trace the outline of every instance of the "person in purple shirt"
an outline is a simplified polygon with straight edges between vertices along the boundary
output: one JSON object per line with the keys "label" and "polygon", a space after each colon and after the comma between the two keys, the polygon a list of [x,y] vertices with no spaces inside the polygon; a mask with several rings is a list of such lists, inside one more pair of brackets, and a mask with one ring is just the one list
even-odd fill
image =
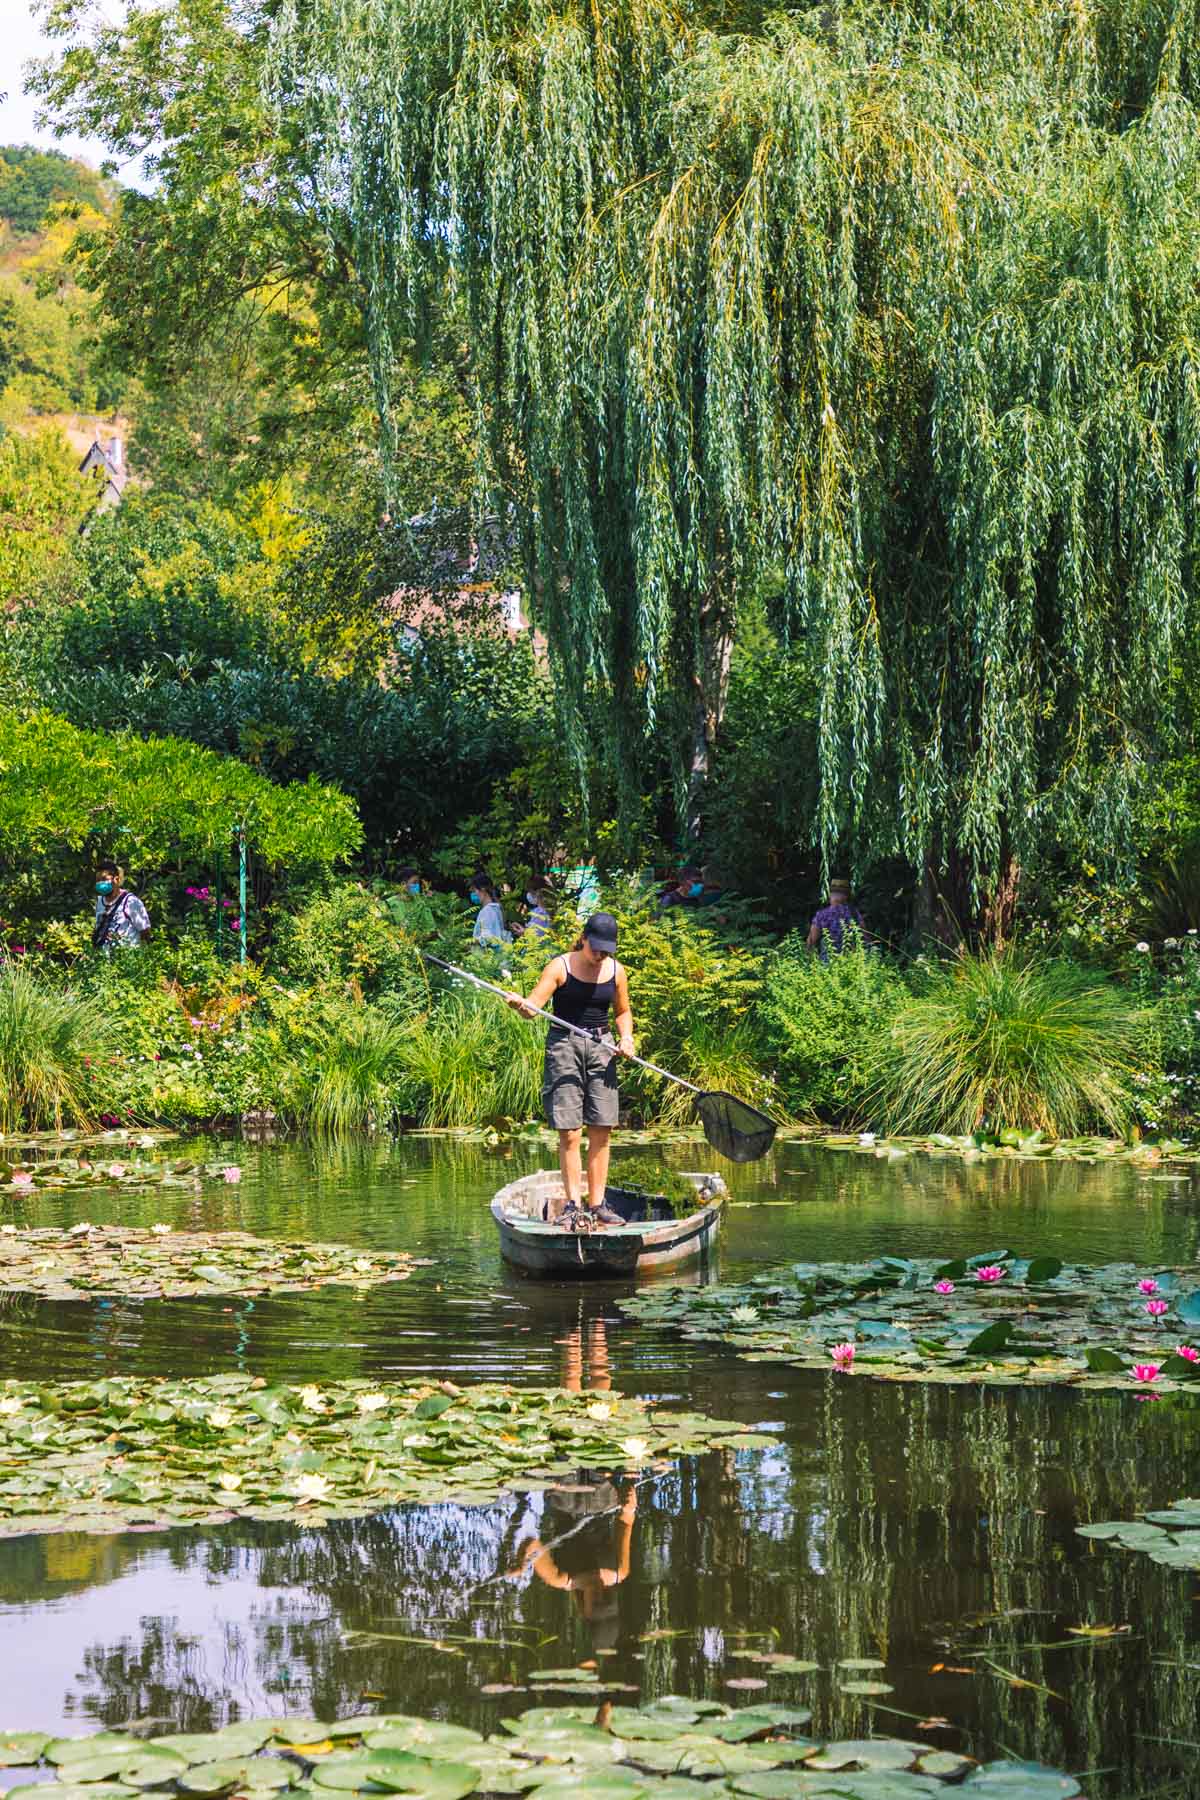
{"label": "person in purple shirt", "polygon": [[828,905],[819,909],[814,915],[807,939],[808,948],[817,951],[823,961],[828,961],[831,949],[839,953],[843,947],[846,928],[853,924],[865,937],[865,928],[861,911],[852,903],[850,883],[842,879],[832,879],[830,884]]}

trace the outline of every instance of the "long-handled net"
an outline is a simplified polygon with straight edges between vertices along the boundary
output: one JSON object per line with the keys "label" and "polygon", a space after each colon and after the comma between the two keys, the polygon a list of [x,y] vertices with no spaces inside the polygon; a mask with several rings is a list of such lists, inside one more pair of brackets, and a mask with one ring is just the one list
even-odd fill
{"label": "long-handled net", "polygon": [[[694,1095],[693,1109],[709,1144],[727,1159],[737,1163],[752,1162],[765,1156],[773,1144],[777,1127],[769,1117],[727,1092],[703,1089],[635,1054],[625,1059],[634,1062],[663,1078],[687,1089]],[[423,951],[423,959],[507,1000],[506,990],[456,965]],[[591,1033],[539,1008],[531,1008],[532,1012],[556,1026],[595,1041]],[[619,1054],[613,1046],[612,1055]]]}

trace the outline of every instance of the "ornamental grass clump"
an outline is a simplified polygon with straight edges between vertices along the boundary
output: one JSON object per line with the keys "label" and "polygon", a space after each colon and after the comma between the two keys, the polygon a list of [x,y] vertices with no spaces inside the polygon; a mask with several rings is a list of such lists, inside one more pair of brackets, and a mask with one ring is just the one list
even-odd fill
{"label": "ornamental grass clump", "polygon": [[992,951],[981,955],[963,954],[931,975],[924,991],[899,1010],[879,1045],[871,1104],[893,1132],[939,1131],[968,1134],[985,1127],[1037,1130],[1052,1136],[1073,1136],[1097,1126],[1121,1134],[1133,1112],[1132,1084],[1140,1069],[1144,1018],[1120,991],[1084,969],[1062,961],[1036,961],[1013,952]]}
{"label": "ornamental grass clump", "polygon": [[94,1122],[90,1068],[111,1054],[113,1030],[99,1004],[68,989],[44,988],[28,970],[11,963],[0,970],[0,1132],[88,1127]]}
{"label": "ornamental grass clump", "polygon": [[388,1121],[396,1110],[396,1092],[403,1070],[404,1025],[380,1011],[366,1006],[331,1011],[312,1024],[303,1061],[293,1080],[288,1110],[296,1123],[320,1137],[339,1139]]}
{"label": "ornamental grass clump", "polygon": [[540,1114],[544,1029],[525,1022],[493,997],[451,990],[442,997],[434,1010],[408,1028],[403,1045],[403,1110],[415,1114],[425,1126],[448,1128],[475,1126],[493,1118],[525,1120]]}

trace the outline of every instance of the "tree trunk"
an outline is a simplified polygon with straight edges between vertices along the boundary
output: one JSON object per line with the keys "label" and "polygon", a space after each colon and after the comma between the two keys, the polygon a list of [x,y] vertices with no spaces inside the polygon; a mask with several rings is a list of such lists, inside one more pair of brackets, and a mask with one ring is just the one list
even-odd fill
{"label": "tree trunk", "polygon": [[1016,856],[1006,842],[1003,848],[997,877],[984,905],[980,934],[983,942],[999,952],[1013,935],[1022,872],[1021,866]]}
{"label": "tree trunk", "polygon": [[963,943],[969,926],[969,901],[960,858],[952,848],[943,858],[940,846],[936,842],[926,854],[915,907],[914,924],[917,936],[923,945],[931,943],[946,949],[959,949]]}
{"label": "tree trunk", "polygon": [[719,583],[715,580],[700,605],[699,622],[700,653],[698,666],[693,678],[692,726],[686,795],[685,833],[692,843],[698,843],[702,836],[704,791],[711,768],[727,697],[733,642],[733,624],[719,591]]}

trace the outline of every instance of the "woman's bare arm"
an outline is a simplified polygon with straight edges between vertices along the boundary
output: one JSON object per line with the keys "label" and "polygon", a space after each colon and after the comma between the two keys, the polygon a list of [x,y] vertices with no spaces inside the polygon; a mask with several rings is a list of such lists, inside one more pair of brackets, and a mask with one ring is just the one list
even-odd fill
{"label": "woman's bare arm", "polygon": [[505,995],[507,1003],[525,1017],[534,1017],[533,1008],[544,1009],[563,980],[563,960],[560,956],[546,966],[528,997],[524,998],[513,991]]}
{"label": "woman's bare arm", "polygon": [[614,1023],[620,1052],[625,1055],[635,1054],[634,1023],[628,989],[626,973],[622,965],[618,963],[615,970],[616,992],[616,1010]]}

